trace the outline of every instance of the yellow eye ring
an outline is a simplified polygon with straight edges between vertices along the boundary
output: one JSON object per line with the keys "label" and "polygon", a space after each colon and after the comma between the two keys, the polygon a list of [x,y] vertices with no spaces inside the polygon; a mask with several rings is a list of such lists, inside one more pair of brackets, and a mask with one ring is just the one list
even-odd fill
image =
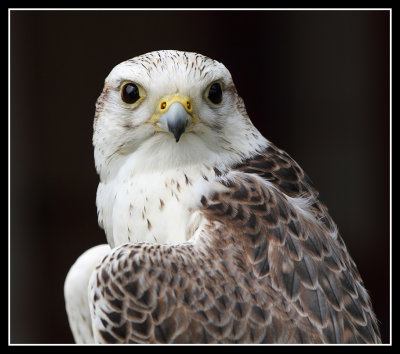
{"label": "yellow eye ring", "polygon": [[130,106],[131,106],[138,103],[139,102],[145,97],[145,93],[141,86],[132,82],[126,82],[122,85],[120,93],[121,99],[124,103]]}

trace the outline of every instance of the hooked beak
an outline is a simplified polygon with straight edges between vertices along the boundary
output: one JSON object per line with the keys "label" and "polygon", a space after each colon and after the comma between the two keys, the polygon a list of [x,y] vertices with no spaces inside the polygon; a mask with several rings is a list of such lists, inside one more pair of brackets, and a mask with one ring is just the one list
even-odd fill
{"label": "hooked beak", "polygon": [[173,96],[162,99],[159,108],[159,114],[154,115],[152,119],[160,129],[160,131],[169,132],[174,135],[176,142],[179,142],[180,138],[183,133],[191,130],[197,118],[192,112],[192,105],[190,99],[180,96]]}

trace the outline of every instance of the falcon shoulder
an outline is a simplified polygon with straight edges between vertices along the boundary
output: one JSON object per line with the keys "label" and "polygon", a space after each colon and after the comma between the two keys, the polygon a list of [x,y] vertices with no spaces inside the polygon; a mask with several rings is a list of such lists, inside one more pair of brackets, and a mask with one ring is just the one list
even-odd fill
{"label": "falcon shoulder", "polygon": [[110,343],[380,343],[378,328],[369,298],[357,269],[333,222],[310,180],[294,160],[288,155],[271,144],[266,150],[225,172],[216,169],[217,178],[213,183],[215,188],[201,198],[199,208],[206,221],[197,238],[181,244],[167,245],[145,243],[127,244],[116,248],[104,259],[92,276],[90,288],[91,308],[94,332],[97,341]]}

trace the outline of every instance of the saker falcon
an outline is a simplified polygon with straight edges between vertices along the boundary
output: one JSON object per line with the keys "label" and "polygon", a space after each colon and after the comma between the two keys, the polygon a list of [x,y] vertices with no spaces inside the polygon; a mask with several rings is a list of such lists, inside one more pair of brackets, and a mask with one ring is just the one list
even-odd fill
{"label": "saker falcon", "polygon": [[96,168],[100,178],[96,199],[99,225],[105,230],[108,244],[92,248],[79,257],[68,273],[65,284],[66,309],[75,341],[81,343],[380,343],[379,330],[369,297],[355,264],[317,191],[303,170],[290,156],[262,136],[249,119],[243,101],[238,95],[230,74],[223,64],[199,54],[172,50],[162,50],[136,57],[117,65],[106,78],[104,88],[96,104],[93,141]]}

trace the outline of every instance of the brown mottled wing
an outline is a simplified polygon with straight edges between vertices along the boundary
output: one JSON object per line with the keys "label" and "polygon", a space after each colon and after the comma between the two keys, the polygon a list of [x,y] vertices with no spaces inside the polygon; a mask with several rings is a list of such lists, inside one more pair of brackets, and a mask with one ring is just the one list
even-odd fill
{"label": "brown mottled wing", "polygon": [[[120,246],[104,259],[92,278],[91,307],[94,331],[98,341],[110,343],[380,343],[379,332],[369,298],[358,272],[326,209],[319,200],[317,193],[298,165],[285,153],[272,146],[263,153],[237,167],[235,171],[221,176],[214,191],[201,199],[203,213],[208,222],[197,240],[179,245],[139,244]],[[301,207],[306,198],[309,206],[307,214]]]}

